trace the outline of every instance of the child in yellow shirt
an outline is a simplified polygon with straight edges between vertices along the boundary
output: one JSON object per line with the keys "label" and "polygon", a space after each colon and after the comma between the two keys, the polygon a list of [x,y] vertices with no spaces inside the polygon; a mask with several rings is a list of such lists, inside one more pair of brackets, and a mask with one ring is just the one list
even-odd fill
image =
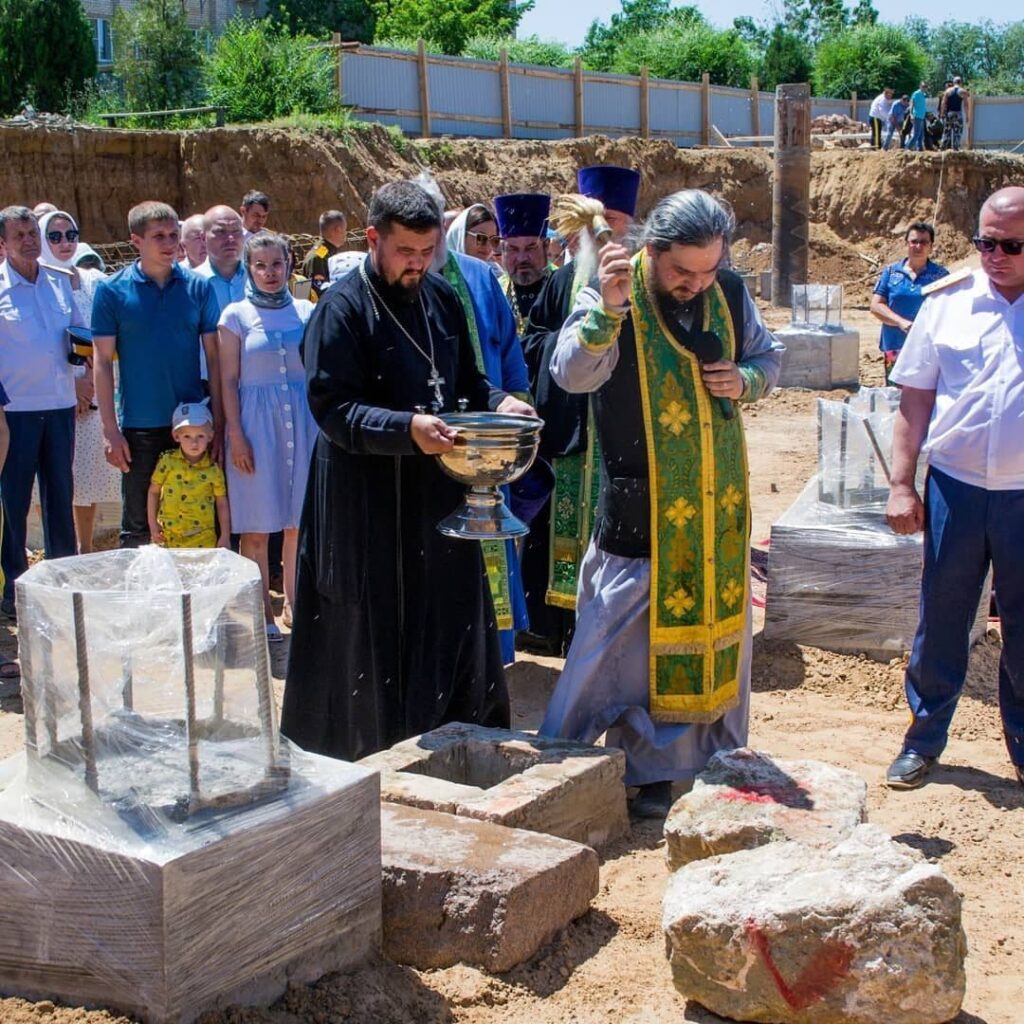
{"label": "child in yellow shirt", "polygon": [[[172,436],[179,447],[162,454],[153,473],[148,494],[147,508],[150,532],[153,543],[172,548],[230,547],[230,516],[223,469],[211,460],[208,449],[214,435],[212,414],[206,403],[181,403],[172,414]],[[214,510],[220,531],[219,539],[215,528]]]}

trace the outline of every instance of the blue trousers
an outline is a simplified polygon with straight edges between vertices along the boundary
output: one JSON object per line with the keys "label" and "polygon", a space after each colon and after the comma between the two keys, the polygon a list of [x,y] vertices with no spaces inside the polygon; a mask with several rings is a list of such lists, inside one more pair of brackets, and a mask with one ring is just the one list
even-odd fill
{"label": "blue trousers", "polygon": [[30,508],[34,480],[38,474],[45,552],[47,559],[74,555],[77,549],[72,509],[73,493],[74,408],[32,412],[8,412],[6,416],[10,433],[9,452],[0,477],[5,523],[0,550],[4,578],[4,599],[13,599],[14,581],[28,568],[26,553],[27,519]]}
{"label": "blue trousers", "polygon": [[1024,556],[1021,545],[1024,534],[1024,490],[996,491],[970,486],[934,469],[929,472],[925,498],[926,518],[920,616],[905,679],[906,694],[913,718],[902,749],[937,758],[946,745],[948,729],[964,685],[969,653],[969,637],[990,563],[994,573],[997,605],[1002,625],[1003,647],[999,671],[999,699],[1004,735],[1012,763],[1024,767]]}
{"label": "blue trousers", "polygon": [[924,118],[913,118],[913,132],[908,146],[909,150],[924,151],[924,130],[925,122]]}

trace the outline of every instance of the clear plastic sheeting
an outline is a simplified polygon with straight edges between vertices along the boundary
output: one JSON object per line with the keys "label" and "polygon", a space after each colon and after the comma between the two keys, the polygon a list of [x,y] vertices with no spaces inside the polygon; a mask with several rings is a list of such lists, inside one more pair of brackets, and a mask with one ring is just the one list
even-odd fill
{"label": "clear plastic sheeting", "polygon": [[839,284],[794,284],[792,288],[791,322],[794,327],[815,327],[825,330],[842,330],[843,296],[843,286]]}
{"label": "clear plastic sheeting", "polygon": [[151,823],[181,821],[205,809],[243,805],[287,785],[288,763],[277,737],[258,568],[253,562],[221,549],[171,550],[149,547],[40,562],[17,580],[19,621],[27,625],[21,636],[22,680],[29,773],[57,765],[119,814]]}
{"label": "clear plastic sheeting", "polygon": [[[885,520],[892,452],[892,432],[900,395],[896,389],[863,389],[844,402],[818,401],[819,469],[793,504],[771,528],[764,637],[833,650],[868,653],[877,657],[895,657],[909,650],[917,627],[922,556],[922,535],[896,535]],[[985,587],[972,635],[976,640],[986,629],[990,587]]]}

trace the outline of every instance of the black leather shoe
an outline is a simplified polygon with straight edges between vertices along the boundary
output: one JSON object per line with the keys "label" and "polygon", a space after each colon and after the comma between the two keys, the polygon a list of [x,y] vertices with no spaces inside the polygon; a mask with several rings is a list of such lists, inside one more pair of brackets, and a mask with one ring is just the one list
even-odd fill
{"label": "black leather shoe", "polygon": [[634,817],[646,819],[663,819],[667,817],[672,805],[671,781],[663,781],[644,785],[639,787],[639,792],[632,802],[630,808],[631,813]]}
{"label": "black leather shoe", "polygon": [[17,622],[17,616],[16,605],[14,599],[3,599],[0,603],[0,612],[8,619]]}
{"label": "black leather shoe", "polygon": [[913,789],[922,786],[937,758],[923,756],[913,752],[904,752],[893,761],[886,774],[886,783],[890,788],[899,789]]}
{"label": "black leather shoe", "polygon": [[1018,782],[1021,786],[1024,786],[1024,766],[1014,765],[1015,770],[1016,778]]}

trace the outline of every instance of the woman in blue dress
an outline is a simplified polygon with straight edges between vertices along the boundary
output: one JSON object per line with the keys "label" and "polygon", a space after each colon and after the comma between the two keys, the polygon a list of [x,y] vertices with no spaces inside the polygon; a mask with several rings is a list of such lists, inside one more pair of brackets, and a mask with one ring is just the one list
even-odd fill
{"label": "woman in blue dress", "polygon": [[243,255],[247,273],[244,300],[227,305],[219,321],[220,368],[226,429],[226,476],[233,528],[240,534],[240,553],[256,561],[262,575],[267,639],[275,642],[282,638],[269,600],[268,539],[270,534],[283,530],[283,571],[286,608],[290,608],[294,592],[297,537],[312,449],[318,429],[308,407],[304,371],[299,352],[305,326],[314,308],[311,302],[293,299],[288,289],[290,262],[287,241],[278,235],[263,231],[246,239]]}
{"label": "woman in blue dress", "polygon": [[934,243],[934,227],[930,224],[918,221],[908,228],[905,235],[907,257],[885,266],[875,287],[870,306],[871,313],[882,323],[880,345],[885,365],[885,383],[889,383],[890,375],[911,326],[924,300],[922,288],[948,275],[949,270],[929,259]]}

